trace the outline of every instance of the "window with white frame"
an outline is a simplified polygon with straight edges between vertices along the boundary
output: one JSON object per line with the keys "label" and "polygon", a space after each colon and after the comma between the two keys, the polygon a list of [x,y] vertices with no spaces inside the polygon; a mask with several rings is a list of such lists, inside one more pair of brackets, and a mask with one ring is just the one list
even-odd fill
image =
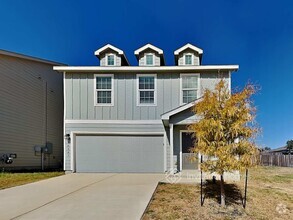
{"label": "window with white frame", "polygon": [[199,74],[182,74],[180,75],[181,89],[181,104],[183,104],[191,102],[197,99],[198,98],[199,84]]}
{"label": "window with white frame", "polygon": [[156,75],[154,74],[150,75],[137,75],[137,86],[138,90],[137,95],[137,101],[138,105],[156,105]]}
{"label": "window with white frame", "polygon": [[113,97],[114,93],[113,88],[113,74],[109,74],[97,75],[96,73],[95,78],[95,104],[98,105],[105,106],[109,106],[113,105]]}
{"label": "window with white frame", "polygon": [[193,65],[193,55],[191,54],[184,54],[184,64],[187,65]]}
{"label": "window with white frame", "polygon": [[148,53],[150,54],[145,54],[145,65],[151,66],[154,65],[154,54]]}
{"label": "window with white frame", "polygon": [[109,66],[114,66],[115,64],[115,55],[113,54],[107,54],[106,57],[106,65]]}

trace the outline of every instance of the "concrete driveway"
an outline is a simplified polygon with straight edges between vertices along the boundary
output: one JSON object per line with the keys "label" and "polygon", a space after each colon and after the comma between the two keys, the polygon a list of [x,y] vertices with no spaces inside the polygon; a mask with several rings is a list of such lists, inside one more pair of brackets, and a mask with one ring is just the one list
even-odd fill
{"label": "concrete driveway", "polygon": [[71,174],[12,188],[0,190],[0,220],[9,219],[68,219],[72,220],[77,219],[105,219],[109,220],[116,219],[140,219],[157,185],[158,181],[164,179],[164,174],[159,174],[85,174]]}

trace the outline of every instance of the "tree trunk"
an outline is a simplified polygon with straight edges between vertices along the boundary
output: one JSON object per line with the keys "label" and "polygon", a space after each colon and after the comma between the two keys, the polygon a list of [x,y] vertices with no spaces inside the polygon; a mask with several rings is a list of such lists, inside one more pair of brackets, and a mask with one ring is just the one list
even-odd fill
{"label": "tree trunk", "polygon": [[248,174],[248,169],[246,169],[245,184],[245,190],[244,197],[244,201],[243,205],[244,209],[246,208],[247,194],[247,188]]}
{"label": "tree trunk", "polygon": [[224,186],[224,182],[223,173],[221,176],[221,180],[220,184],[221,188],[221,206],[224,207],[225,205],[225,193]]}

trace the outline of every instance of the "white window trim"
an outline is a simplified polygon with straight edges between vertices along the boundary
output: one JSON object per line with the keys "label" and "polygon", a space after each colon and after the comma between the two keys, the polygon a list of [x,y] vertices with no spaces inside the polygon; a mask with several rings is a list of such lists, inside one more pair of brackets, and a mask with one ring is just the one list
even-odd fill
{"label": "white window trim", "polygon": [[[137,88],[136,86],[137,100],[137,106],[157,106],[157,74],[137,74],[136,77],[136,82]],[[149,76],[154,77],[154,102],[153,104],[149,103],[140,103],[140,98],[139,81],[139,77],[147,77]]]}
{"label": "white window trim", "polygon": [[[194,65],[194,54],[192,53],[184,53],[183,56],[183,65],[188,66]],[[186,61],[185,59],[186,55],[191,55],[191,64],[186,64],[185,60]]]}
{"label": "white window trim", "polygon": [[[145,53],[144,56],[144,62],[145,66],[155,66],[155,54],[153,53]],[[147,63],[147,58],[146,60],[147,55],[152,55],[153,59],[153,64],[152,65],[148,64]]]}
{"label": "white window trim", "polygon": [[[100,106],[98,107],[105,106],[114,106],[114,74],[94,74],[94,106]],[[111,90],[108,91],[111,91],[111,103],[97,103],[97,92],[98,90],[96,88],[96,78],[99,77],[111,77]]]}
{"label": "white window trim", "polygon": [[182,77],[185,76],[198,76],[198,83],[197,94],[197,98],[201,97],[200,96],[200,74],[198,73],[183,73],[185,74],[180,74],[180,105],[183,105],[188,103],[184,103],[183,100],[183,92]]}
{"label": "white window trim", "polygon": [[[108,53],[104,56],[106,56],[105,62],[106,60],[105,65],[106,66],[116,66],[116,54],[112,53]],[[109,56],[112,55],[114,56],[114,64],[112,65],[108,65],[108,56]]]}

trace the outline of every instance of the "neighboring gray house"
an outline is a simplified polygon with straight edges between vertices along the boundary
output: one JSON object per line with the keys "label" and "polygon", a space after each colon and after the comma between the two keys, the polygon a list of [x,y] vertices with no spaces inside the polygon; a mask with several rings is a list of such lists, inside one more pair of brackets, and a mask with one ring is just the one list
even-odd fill
{"label": "neighboring gray house", "polygon": [[[63,127],[62,123],[63,119],[63,91],[62,76],[57,72],[53,70],[53,66],[62,64],[41,59],[1,50],[0,51],[0,160],[0,167],[7,169],[40,169],[43,164],[43,168],[59,168],[63,163]],[[8,157],[16,154],[17,158],[14,159],[12,164],[7,164],[3,162]],[[43,148],[43,158],[41,150]]]}
{"label": "neighboring gray house", "polygon": [[[278,147],[280,148],[273,149],[269,151],[267,151],[268,154],[275,155],[288,155],[289,153],[288,147],[286,146],[282,146],[284,147]],[[291,154],[293,153],[292,151]]]}
{"label": "neighboring gray house", "polygon": [[189,148],[192,144],[192,138],[185,127],[197,118],[189,109],[199,100],[205,89],[213,89],[215,85],[222,77],[231,89],[231,73],[238,70],[238,65],[201,65],[203,50],[190,44],[185,45],[174,52],[176,66],[166,66],[162,50],[150,44],[145,45],[134,52],[140,66],[130,66],[123,51],[109,44],[94,52],[100,60],[100,66],[57,66],[53,69],[63,73],[64,81],[64,97],[65,101],[64,120],[65,150],[64,169],[69,172],[157,172],[161,173],[172,170],[174,166],[179,170],[194,168],[194,164],[188,162]]}

